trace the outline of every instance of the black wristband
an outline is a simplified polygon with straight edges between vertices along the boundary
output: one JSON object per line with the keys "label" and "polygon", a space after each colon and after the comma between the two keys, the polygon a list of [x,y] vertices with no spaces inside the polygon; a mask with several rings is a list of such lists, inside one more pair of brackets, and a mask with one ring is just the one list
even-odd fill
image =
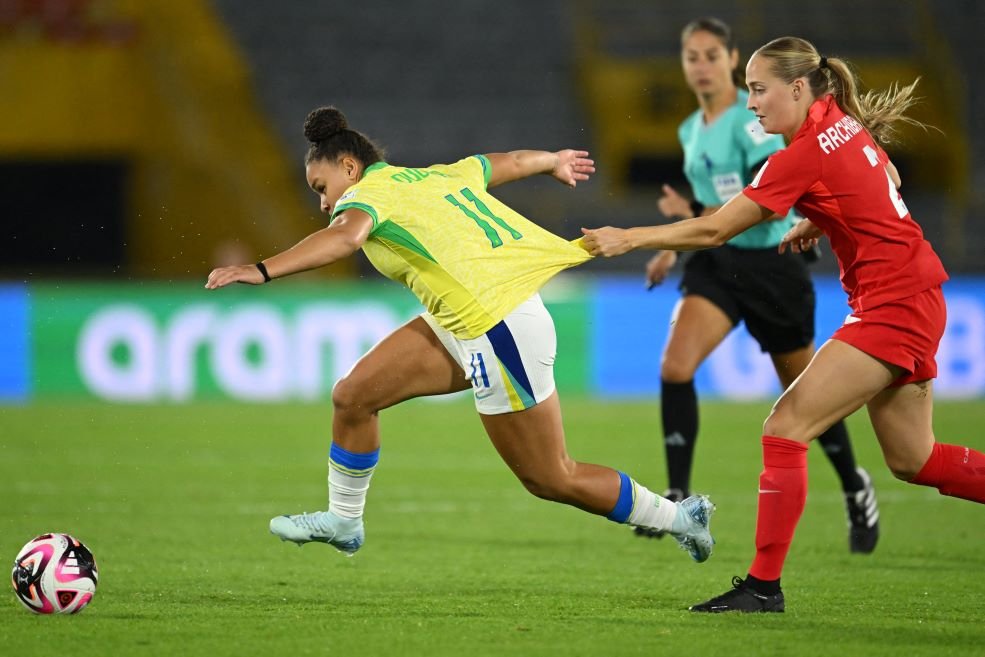
{"label": "black wristband", "polygon": [[255,264],[256,267],[262,275],[264,279],[264,282],[270,282],[271,278],[268,273],[266,267],[262,261]]}
{"label": "black wristband", "polygon": [[705,208],[705,206],[696,200],[692,200],[689,205],[692,212],[693,217],[701,216],[702,213]]}

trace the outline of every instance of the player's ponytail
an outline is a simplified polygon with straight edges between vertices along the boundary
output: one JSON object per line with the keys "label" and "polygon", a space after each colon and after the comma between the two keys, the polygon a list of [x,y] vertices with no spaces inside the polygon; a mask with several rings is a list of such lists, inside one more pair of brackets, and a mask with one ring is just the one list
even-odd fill
{"label": "player's ponytail", "polygon": [[887,144],[895,141],[898,133],[897,127],[900,121],[926,129],[926,125],[906,115],[906,111],[919,100],[913,93],[920,78],[901,88],[896,82],[888,89],[878,92],[871,90],[862,95],[859,90],[858,78],[848,62],[836,57],[822,57],[810,42],[796,37],[781,37],[770,42],[758,49],[753,55],[771,60],[770,72],[788,84],[799,78],[805,77],[814,98],[819,98],[826,94],[831,94],[841,109],[858,120],[878,143]]}
{"label": "player's ponytail", "polygon": [[343,113],[333,106],[318,108],[309,113],[305,120],[303,129],[306,139],[311,143],[305,158],[305,164],[318,160],[324,159],[334,162],[344,155],[354,156],[366,167],[384,160],[383,150],[362,133],[350,129]]}

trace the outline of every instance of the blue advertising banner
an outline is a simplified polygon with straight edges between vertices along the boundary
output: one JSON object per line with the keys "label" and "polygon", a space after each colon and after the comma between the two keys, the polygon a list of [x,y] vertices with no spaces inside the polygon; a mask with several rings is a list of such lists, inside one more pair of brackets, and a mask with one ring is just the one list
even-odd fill
{"label": "blue advertising banner", "polygon": [[[591,391],[603,397],[656,397],[660,391],[660,360],[674,306],[678,302],[677,280],[670,280],[649,292],[644,289],[641,278],[614,277],[598,279],[592,296],[590,353]],[[935,384],[935,395],[944,398],[967,398],[985,395],[985,278],[962,277],[946,283],[944,289],[948,307],[948,325],[937,356],[939,376]],[[773,398],[780,392],[772,362],[741,324],[711,355],[697,372],[695,383],[700,395],[739,400]],[[821,345],[841,325],[850,311],[845,295],[836,277],[814,278],[817,297],[816,344]]]}
{"label": "blue advertising banner", "polygon": [[27,287],[20,284],[0,284],[0,402],[14,402],[26,400],[30,391],[29,302]]}
{"label": "blue advertising banner", "polygon": [[[321,285],[283,285],[267,288],[233,288],[213,295],[199,285],[55,283],[0,286],[0,403],[17,403],[32,399],[97,399],[113,402],[181,402],[205,399],[232,399],[269,402],[328,399],[332,386],[363,353],[421,309],[414,296],[396,285],[373,282]],[[611,398],[657,398],[660,393],[660,362],[672,312],[680,297],[674,279],[648,293],[639,277],[558,276],[542,291],[555,322],[558,338],[557,385],[564,392]],[[945,284],[949,322],[937,356],[939,371],[934,394],[941,398],[985,398],[985,277],[962,277]],[[716,349],[696,373],[696,386],[703,397],[737,400],[773,399],[780,391],[771,361],[741,325]],[[835,277],[815,278],[817,294],[817,344],[823,343],[842,323],[850,310]]]}

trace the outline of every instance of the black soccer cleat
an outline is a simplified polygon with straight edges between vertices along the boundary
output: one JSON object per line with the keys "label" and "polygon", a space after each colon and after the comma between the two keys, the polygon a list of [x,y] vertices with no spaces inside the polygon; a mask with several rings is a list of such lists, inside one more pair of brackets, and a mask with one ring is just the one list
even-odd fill
{"label": "black soccer cleat", "polygon": [[[670,532],[646,527],[634,526],[632,531],[637,537],[646,538],[661,539]],[[677,503],[682,501],[691,495],[690,492],[686,493],[680,489],[674,488],[665,490],[662,496],[671,501]]]}
{"label": "black soccer cleat", "polygon": [[852,553],[868,554],[874,551],[879,537],[879,511],[871,478],[864,469],[858,467],[857,471],[864,483],[864,487],[858,492],[845,494],[846,506],[849,525],[849,546]]}
{"label": "black soccer cleat", "polygon": [[714,613],[734,612],[751,613],[783,613],[785,609],[784,595],[781,591],[774,595],[763,595],[753,590],[740,577],[736,576],[732,579],[733,589],[725,593],[700,604],[691,606],[689,610],[693,612]]}

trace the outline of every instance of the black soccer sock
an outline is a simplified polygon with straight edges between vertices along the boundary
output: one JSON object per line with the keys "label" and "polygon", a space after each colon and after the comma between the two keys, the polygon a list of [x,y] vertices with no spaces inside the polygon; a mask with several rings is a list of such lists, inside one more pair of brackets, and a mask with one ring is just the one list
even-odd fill
{"label": "black soccer sock", "polygon": [[693,455],[698,429],[698,406],[693,380],[681,383],[675,383],[661,380],[661,412],[668,473],[668,487],[680,489],[686,496],[690,489],[690,479]]}
{"label": "black soccer sock", "polygon": [[864,482],[857,472],[857,465],[844,421],[840,420],[817,438],[825,453],[835,469],[841,481],[843,491],[847,493],[857,492],[864,487]]}
{"label": "black soccer sock", "polygon": [[772,580],[761,580],[749,574],[744,581],[744,585],[761,595],[776,595],[781,592],[780,579]]}

